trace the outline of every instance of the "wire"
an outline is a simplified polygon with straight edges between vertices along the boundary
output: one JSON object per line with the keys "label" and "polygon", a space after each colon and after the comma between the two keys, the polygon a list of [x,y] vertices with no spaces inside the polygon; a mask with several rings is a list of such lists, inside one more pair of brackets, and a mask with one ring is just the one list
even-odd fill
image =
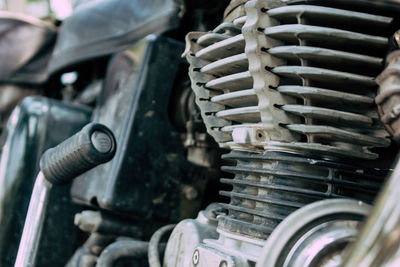
{"label": "wire", "polygon": [[171,231],[176,226],[173,224],[169,225],[167,225],[162,227],[155,232],[152,236],[149,243],[148,252],[148,256],[149,266],[152,267],[161,267],[160,257],[158,248],[160,243],[161,238],[167,233]]}

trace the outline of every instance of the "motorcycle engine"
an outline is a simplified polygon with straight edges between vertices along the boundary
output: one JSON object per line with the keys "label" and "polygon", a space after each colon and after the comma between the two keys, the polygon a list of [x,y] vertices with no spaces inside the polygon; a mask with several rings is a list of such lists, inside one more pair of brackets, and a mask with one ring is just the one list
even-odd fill
{"label": "motorcycle engine", "polygon": [[369,212],[369,204],[373,202],[386,174],[379,162],[390,143],[389,135],[380,122],[374,101],[377,89],[375,78],[382,70],[390,38],[398,27],[395,17],[398,11],[376,1],[346,0],[307,1],[293,0],[232,0],[225,12],[223,22],[210,32],[192,32],[187,34],[185,55],[190,65],[189,72],[192,89],[208,132],[221,147],[231,151],[222,157],[234,164],[221,167],[225,172],[234,174],[234,179],[222,178],[221,182],[232,187],[231,191],[221,191],[220,195],[231,198],[229,203],[212,204],[195,219],[184,220],[175,227],[168,242],[164,260],[165,266],[281,266],[338,266],[342,260],[346,245],[354,240],[362,220]]}

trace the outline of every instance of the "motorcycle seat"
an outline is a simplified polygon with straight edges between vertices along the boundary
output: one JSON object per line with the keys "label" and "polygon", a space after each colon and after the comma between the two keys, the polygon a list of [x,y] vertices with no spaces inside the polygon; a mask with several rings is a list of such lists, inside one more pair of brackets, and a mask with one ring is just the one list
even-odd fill
{"label": "motorcycle seat", "polygon": [[64,20],[61,26],[55,49],[49,67],[49,72],[53,73],[76,64],[92,59],[111,54],[127,49],[136,41],[152,33],[159,33],[175,26],[179,9],[173,0],[93,0],[89,1],[85,1],[75,9],[72,15]]}

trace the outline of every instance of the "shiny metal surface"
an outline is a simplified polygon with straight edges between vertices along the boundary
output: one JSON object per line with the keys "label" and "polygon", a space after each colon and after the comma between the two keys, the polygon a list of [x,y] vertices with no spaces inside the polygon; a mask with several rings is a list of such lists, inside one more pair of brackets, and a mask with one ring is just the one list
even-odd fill
{"label": "shiny metal surface", "polygon": [[214,204],[211,204],[206,211],[201,211],[196,219],[187,219],[180,222],[174,229],[169,238],[164,256],[164,267],[191,266],[192,262],[195,266],[198,262],[195,251],[196,247],[202,243],[206,239],[217,238],[218,234],[216,230],[217,225],[217,221],[215,217],[211,216],[212,212],[211,211],[218,209],[218,205]]}
{"label": "shiny metal surface", "polygon": [[4,197],[7,193],[12,187],[12,182],[6,178],[6,172],[8,163],[10,159],[9,154],[10,154],[11,144],[10,146],[11,139],[16,129],[17,125],[20,115],[20,108],[18,107],[13,111],[7,124],[8,136],[5,145],[3,146],[0,161],[0,222],[2,222],[5,216],[3,203],[5,202]]}
{"label": "shiny metal surface", "polygon": [[[0,266],[13,266],[15,262],[19,244],[22,233],[32,191],[36,177],[40,170],[39,165],[40,155],[47,149],[55,146],[73,134],[85,125],[90,118],[91,113],[89,109],[74,106],[51,99],[40,97],[26,97],[11,116],[9,122],[7,139],[1,155],[0,168]],[[77,209],[69,200],[70,188],[66,186],[52,190],[52,195],[57,197],[51,197],[44,230],[47,234],[41,238],[41,249],[37,257],[37,266],[58,266],[67,261],[75,248],[76,239],[75,234],[77,230],[71,223],[73,216]],[[54,243],[58,238],[59,231],[52,231],[56,227],[63,233],[70,233],[71,237],[63,242]],[[49,250],[53,250],[51,254],[45,253]]]}
{"label": "shiny metal surface", "polygon": [[374,266],[399,266],[400,262],[400,207],[399,203],[400,187],[400,163],[398,160],[395,169],[380,195],[374,208],[353,248],[349,250],[349,252],[342,266],[344,267],[361,266],[365,267]]}
{"label": "shiny metal surface", "polygon": [[345,247],[348,243],[354,241],[354,240],[358,233],[357,229],[359,225],[359,222],[348,220],[344,220],[342,221],[337,221],[329,222],[319,225],[308,232],[297,242],[289,253],[284,265],[286,267],[293,266],[297,266],[301,267],[306,266],[329,266],[331,267],[340,265]]}
{"label": "shiny metal surface", "polygon": [[45,179],[44,175],[40,172],[37,177],[32,193],[31,199],[29,205],[28,212],[26,218],[23,232],[21,240],[19,247],[16,261],[14,267],[30,267],[35,266],[35,259],[38,251],[39,243],[41,237],[45,219],[46,213],[47,205],[49,201],[50,191],[53,185]]}
{"label": "shiny metal surface", "polygon": [[[341,5],[334,5],[328,1],[297,1],[302,5],[268,6],[281,1],[249,0],[245,4],[243,13],[233,21],[234,26],[241,27],[241,32],[215,34],[211,33],[191,32],[186,37],[186,57],[190,65],[189,72],[194,93],[208,132],[220,146],[233,151],[222,158],[236,161],[236,166],[223,166],[222,170],[235,175],[234,179],[224,177],[220,181],[233,187],[230,191],[220,191],[221,195],[231,198],[229,204],[222,204],[230,213],[218,217],[218,239],[206,240],[199,247],[200,263],[204,253],[211,255],[216,250],[235,259],[237,266],[254,266],[262,251],[262,241],[271,239],[277,228],[297,209],[310,205],[312,210],[304,208],[314,220],[304,221],[304,213],[292,220],[270,245],[269,251],[277,251],[279,242],[285,237],[294,242],[284,244],[281,249],[288,249],[280,259],[287,260],[282,262],[264,261],[264,266],[324,266],[337,266],[341,263],[344,246],[355,239],[361,219],[368,214],[364,205],[356,201],[333,202],[332,206],[326,205],[317,211],[311,203],[326,198],[351,198],[371,203],[377,192],[384,174],[377,174],[376,185],[370,187],[372,179],[367,175],[368,163],[353,170],[355,161],[349,159],[373,160],[381,156],[372,147],[387,147],[390,143],[387,133],[379,122],[374,102],[377,86],[375,78],[381,70],[389,35],[384,33],[395,19],[378,9],[364,8],[365,2],[342,1]],[[330,165],[346,161],[349,167]],[[301,162],[297,159],[308,159],[310,162]]]}
{"label": "shiny metal surface", "polygon": [[[258,267],[270,266],[279,267],[302,267],[321,266],[328,267],[339,266],[343,259],[344,250],[347,244],[354,241],[359,231],[362,219],[369,215],[371,207],[363,202],[346,199],[331,199],[316,202],[308,205],[298,210],[285,219],[274,231],[268,239],[264,247],[257,264]],[[363,266],[361,265],[351,265],[354,266]]]}

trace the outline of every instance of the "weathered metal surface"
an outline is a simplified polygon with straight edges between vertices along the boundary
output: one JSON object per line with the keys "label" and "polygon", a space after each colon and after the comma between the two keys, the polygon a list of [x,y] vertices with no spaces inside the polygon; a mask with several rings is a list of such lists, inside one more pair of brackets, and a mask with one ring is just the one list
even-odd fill
{"label": "weathered metal surface", "polygon": [[400,141],[400,89],[399,80],[400,82],[400,54],[398,50],[389,55],[387,59],[388,65],[383,72],[377,79],[378,84],[380,85],[376,101],[381,119],[384,124],[395,140],[398,142]]}
{"label": "weathered metal surface", "polygon": [[281,46],[268,49],[268,53],[274,56],[286,59],[303,59],[312,61],[316,63],[333,64],[339,64],[372,68],[376,70],[380,70],[383,62],[382,58],[375,57],[352,53],[336,50],[317,47],[305,46],[295,46]]}
{"label": "weathered metal surface", "polygon": [[214,33],[207,33],[199,38],[197,42],[199,45],[206,46],[222,41],[229,38],[229,36],[224,34]]}
{"label": "weathered metal surface", "polygon": [[374,105],[374,98],[367,96],[354,94],[338,91],[306,86],[302,86],[290,85],[288,86],[280,86],[276,89],[281,93],[299,97],[305,99],[313,101],[326,102],[334,102],[340,105],[350,105],[358,107],[360,106],[365,108]]}
{"label": "weathered metal surface", "polygon": [[320,121],[324,121],[330,124],[339,125],[345,126],[346,125],[351,126],[368,127],[373,125],[373,121],[370,117],[363,115],[348,112],[344,112],[325,108],[316,107],[300,105],[285,105],[280,108],[285,111],[311,119],[317,119]]}
{"label": "weathered metal surface", "polygon": [[304,5],[294,5],[292,6],[288,6],[280,7],[273,9],[269,9],[266,13],[271,17],[278,19],[286,19],[289,17],[296,18],[300,17],[305,18],[315,18],[321,21],[333,21],[337,22],[341,24],[350,23],[361,23],[366,26],[379,27],[388,27],[392,22],[394,18],[372,14],[358,12],[341,9],[320,6]]}
{"label": "weathered metal surface", "polygon": [[385,49],[388,42],[387,38],[359,33],[350,31],[327,27],[296,24],[289,24],[285,25],[281,25],[267,28],[264,31],[266,36],[289,42],[298,41],[299,39],[309,41],[316,41],[323,44],[333,44],[348,45],[367,46],[370,48]]}
{"label": "weathered metal surface", "polygon": [[372,77],[339,71],[336,71],[323,68],[312,67],[304,66],[280,66],[272,69],[272,72],[280,76],[290,78],[297,80],[300,79],[307,79],[311,81],[315,81],[327,83],[332,83],[336,84],[343,85],[343,84],[348,87],[352,86],[367,87],[376,87],[376,83],[373,76]]}
{"label": "weathered metal surface", "polygon": [[221,111],[220,110],[217,114],[216,113],[217,117],[226,119],[237,122],[246,122],[255,123],[260,122],[260,116],[257,105],[253,107],[247,107],[237,108]]}
{"label": "weathered metal surface", "polygon": [[[388,42],[388,37],[358,32],[360,25],[384,31],[393,21],[392,17],[343,9],[313,5],[302,5],[282,6],[270,9],[266,8],[270,1],[249,1],[247,5],[245,16],[238,17],[231,23],[224,23],[209,33],[193,35],[188,40],[190,51],[186,53],[191,65],[192,87],[194,88],[209,131],[219,136],[217,141],[222,146],[247,149],[258,149],[295,150],[303,142],[308,149],[300,148],[299,151],[312,150],[311,154],[325,150],[328,157],[359,157],[367,160],[378,156],[368,151],[368,147],[372,144],[379,146],[387,146],[386,135],[376,120],[377,116],[372,104],[376,88],[375,76],[380,70],[383,60],[382,55]],[[302,124],[310,126],[316,123],[322,127],[328,127],[325,132],[310,133],[310,127],[298,127]],[[376,133],[381,140],[370,143],[367,134]],[[227,38],[221,41],[205,42],[216,34]],[[352,135],[362,138],[360,142],[344,144],[355,138],[343,138]],[[352,21],[345,29],[340,25],[344,21]],[[257,130],[261,137],[253,136]],[[311,19],[314,25],[306,25]],[[242,26],[242,34],[237,30]],[[238,122],[243,125],[236,126]]]}
{"label": "weathered metal surface", "polygon": [[214,29],[213,32],[218,33],[224,33],[228,35],[234,36],[241,33],[241,27],[239,27],[233,23],[225,22],[223,22]]}
{"label": "weathered metal surface", "polygon": [[258,101],[255,91],[253,89],[249,89],[247,90],[243,90],[235,92],[223,94],[218,96],[216,96],[211,99],[213,102],[222,104],[226,106],[235,107],[241,107],[252,106],[257,105]]}
{"label": "weathered metal surface", "polygon": [[196,53],[196,57],[201,58],[199,59],[212,60],[218,58],[223,58],[229,56],[235,55],[240,53],[243,52],[244,48],[244,39],[243,35],[240,34],[230,38],[213,44],[209,46],[202,49]]}
{"label": "weathered metal surface", "polygon": [[352,165],[335,163],[331,161],[321,160],[314,158],[309,158],[294,154],[275,152],[255,153],[234,151],[223,158],[237,161],[236,166],[223,166],[225,172],[236,174],[234,179],[222,178],[221,182],[234,186],[232,191],[222,191],[221,194],[231,198],[231,203],[224,206],[230,211],[229,216],[223,216],[219,224],[219,228],[229,232],[260,239],[266,239],[275,227],[287,216],[298,208],[315,201],[330,198],[353,198],[371,203],[379,189],[385,173],[375,169]]}
{"label": "weathered metal surface", "polygon": [[[391,24],[392,18],[346,10],[314,6],[286,6],[268,10],[263,8],[264,1],[250,1],[247,5],[247,19],[243,29],[246,42],[246,54],[249,59],[249,67],[254,79],[254,86],[261,86],[262,90],[254,88],[257,93],[259,107],[266,98],[275,109],[279,109],[296,116],[285,118],[273,113],[273,109],[261,114],[263,124],[265,124],[264,116],[275,124],[274,132],[281,126],[290,131],[305,136],[306,140],[302,149],[299,137],[292,136],[292,141],[274,138],[267,129],[266,134],[270,137],[263,149],[287,149],[304,153],[309,149],[309,155],[325,151],[326,157],[351,157],[372,158],[378,156],[366,151],[369,146],[388,146],[390,141],[386,140],[384,132],[375,131],[376,136],[372,138],[370,129],[380,129],[373,111],[372,97],[376,88],[375,77],[370,75],[378,72],[383,58],[370,54],[368,48],[383,48],[387,43],[387,37],[371,36],[358,32],[355,25],[354,31],[341,29],[338,21],[347,20],[354,16],[354,23],[373,24],[378,27]],[[300,99],[304,102],[290,103],[290,99],[280,103],[274,100],[271,88],[285,96],[292,96]],[[279,76],[278,82],[268,77],[268,71]],[[313,21],[313,25],[307,25],[307,19],[321,17],[319,21]],[[274,59],[278,58],[288,61],[286,65]],[[301,118],[304,124],[295,121],[295,117]],[[265,33],[265,38],[260,33],[261,29]],[[361,47],[368,47],[363,52]],[[282,80],[285,85],[280,85]],[[346,103],[354,105],[350,107]]]}
{"label": "weathered metal surface", "polygon": [[[284,5],[282,1],[252,0],[246,3],[245,14],[231,21],[241,29],[241,33],[224,40],[207,45],[198,41],[204,33],[193,33],[187,37],[189,45],[186,55],[190,64],[192,87],[196,95],[206,126],[219,144],[233,150],[225,159],[235,160],[237,165],[223,167],[224,171],[235,175],[234,179],[222,178],[221,182],[233,186],[231,191],[222,191],[221,195],[231,198],[230,203],[223,206],[229,210],[229,215],[219,217],[220,239],[207,241],[206,245],[223,252],[228,251],[239,263],[244,259],[253,261],[257,245],[251,246],[253,250],[243,257],[244,248],[230,249],[233,243],[241,246],[242,239],[265,240],[278,224],[291,213],[297,209],[318,200],[330,198],[353,198],[371,203],[379,189],[385,173],[370,169],[365,164],[359,167],[343,164],[337,162],[373,160],[379,156],[372,148],[390,146],[388,134],[379,122],[374,103],[377,86],[375,79],[381,69],[388,40],[387,33],[394,19],[372,9],[363,13],[347,7],[345,2],[337,8],[314,5]],[[269,4],[281,2],[276,8],[269,8]],[[372,30],[368,34],[364,27]]]}
{"label": "weathered metal surface", "polygon": [[229,90],[234,91],[246,89],[250,89],[253,85],[253,81],[250,72],[243,72],[239,73],[233,74],[230,75],[215,79],[210,81],[205,84],[205,87],[212,89],[219,90]]}
{"label": "weathered metal surface", "polygon": [[[204,187],[208,177],[208,173],[188,162],[180,134],[172,124],[168,114],[168,110],[172,100],[172,95],[175,91],[174,83],[182,60],[179,56],[183,49],[183,44],[167,37],[157,36],[150,36],[142,43],[135,46],[136,55],[141,61],[136,65],[129,53],[121,52],[113,57],[106,74],[103,90],[100,95],[99,105],[93,116],[94,121],[105,124],[114,132],[119,148],[116,153],[115,160],[103,165],[99,166],[76,179],[73,183],[71,193],[74,201],[114,213],[128,214],[134,218],[135,223],[141,225],[148,224],[149,228],[144,228],[144,236],[159,226],[159,222],[176,221],[196,214],[203,197]],[[197,197],[187,198],[184,192],[185,186],[191,186],[198,191]],[[154,210],[163,211],[154,213]],[[137,235],[143,235],[137,231]]]}
{"label": "weathered metal surface", "polygon": [[[168,241],[164,258],[164,266],[168,267],[183,266],[192,266],[194,252],[197,246],[202,243],[204,239],[217,238],[218,234],[216,230],[217,220],[212,214],[213,209],[222,209],[218,204],[211,204],[206,210],[199,213],[196,219],[188,219],[180,222],[174,229]],[[201,259],[204,255],[200,255]]]}
{"label": "weathered metal surface", "polygon": [[212,97],[219,95],[221,93],[217,93],[213,90],[208,90],[204,85],[215,77],[199,70],[210,62],[202,60],[196,57],[195,54],[201,48],[196,41],[205,33],[193,32],[186,35],[186,48],[184,55],[190,64],[189,72],[192,88],[195,94],[195,100],[200,109],[202,118],[206,126],[208,132],[222,147],[224,143],[232,140],[231,134],[220,131],[221,128],[231,124],[231,122],[217,117],[215,113],[224,109],[223,105],[216,103],[210,101]]}
{"label": "weathered metal surface", "polygon": [[201,68],[201,72],[214,75],[225,75],[230,74],[247,71],[248,69],[248,63],[246,55],[243,53],[236,55],[232,56],[221,59],[208,64]]}

